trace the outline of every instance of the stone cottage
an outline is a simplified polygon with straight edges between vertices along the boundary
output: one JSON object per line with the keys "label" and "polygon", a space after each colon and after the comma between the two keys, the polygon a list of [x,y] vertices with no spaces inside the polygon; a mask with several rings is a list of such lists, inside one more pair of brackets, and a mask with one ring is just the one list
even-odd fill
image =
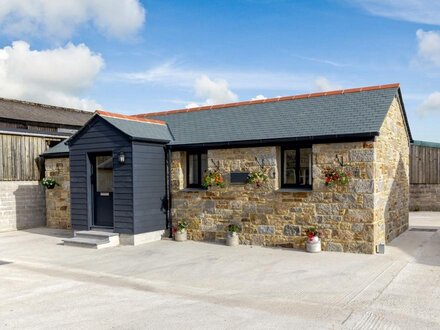
{"label": "stone cottage", "polygon": [[[75,163],[75,171],[71,171],[72,229],[98,229],[97,220],[118,233],[132,237],[131,242],[150,240],[181,220],[187,220],[189,238],[194,240],[223,241],[227,225],[232,223],[241,225],[240,240],[242,244],[304,248],[306,228],[317,226],[324,250],[374,254],[379,244],[389,242],[408,228],[409,170],[409,146],[412,141],[399,84],[386,85],[219,105],[130,116],[99,112],[67,143],[70,148],[70,161]],[[102,216],[107,219],[97,219],[96,188],[98,184],[107,187],[102,196],[112,198]],[[326,185],[325,170],[349,175],[346,184]],[[214,173],[223,179],[223,186],[203,187],[205,173]],[[249,174],[264,175],[263,183],[247,182]],[[103,183],[97,183],[93,169],[105,171]]]}

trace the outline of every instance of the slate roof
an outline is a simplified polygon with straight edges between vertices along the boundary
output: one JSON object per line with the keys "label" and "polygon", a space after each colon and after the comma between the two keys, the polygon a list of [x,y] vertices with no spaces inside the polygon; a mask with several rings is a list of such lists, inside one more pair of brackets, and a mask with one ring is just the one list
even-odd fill
{"label": "slate roof", "polygon": [[96,114],[115,127],[133,139],[154,141],[163,142],[169,142],[173,139],[167,125],[164,121],[149,119],[135,118],[131,116],[122,115],[103,111],[96,111]]}
{"label": "slate roof", "polygon": [[59,124],[61,125],[81,127],[92,117],[93,113],[91,112],[68,108],[54,106],[22,101],[0,98],[0,118],[30,122]]}
{"label": "slate roof", "polygon": [[169,143],[173,138],[166,123],[159,120],[139,118],[120,114],[97,110],[94,116],[84,125],[85,126],[66,141],[68,145],[72,144],[81,134],[83,130],[87,128],[89,124],[98,117],[105,121],[133,140],[139,140],[152,142]]}
{"label": "slate roof", "polygon": [[[174,137],[170,145],[186,145],[251,141],[294,139],[309,139],[351,136],[366,134],[377,135],[393,100],[397,96],[404,107],[400,94],[399,84],[386,85],[303,95],[279,98],[228,104],[137,115],[134,117],[141,118],[150,118],[166,121]],[[409,136],[411,140],[409,127],[407,126]]]}
{"label": "slate roof", "polygon": [[68,156],[69,150],[69,148],[65,142],[68,140],[66,139],[65,139],[53,147],[45,151],[42,155],[46,157],[54,157],[62,155],[64,155]]}

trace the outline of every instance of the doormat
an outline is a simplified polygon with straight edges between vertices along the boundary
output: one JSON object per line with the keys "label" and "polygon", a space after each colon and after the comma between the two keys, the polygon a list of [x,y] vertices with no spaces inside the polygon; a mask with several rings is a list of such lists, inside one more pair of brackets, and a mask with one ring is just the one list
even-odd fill
{"label": "doormat", "polygon": [[437,229],[421,228],[412,228],[410,229],[409,230],[409,231],[413,231],[428,232],[435,232],[439,230]]}

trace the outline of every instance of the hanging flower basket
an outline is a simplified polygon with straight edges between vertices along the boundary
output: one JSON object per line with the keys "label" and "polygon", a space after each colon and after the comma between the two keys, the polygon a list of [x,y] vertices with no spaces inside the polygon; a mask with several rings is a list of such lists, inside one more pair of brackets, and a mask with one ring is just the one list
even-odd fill
{"label": "hanging flower basket", "polygon": [[327,186],[340,185],[347,185],[349,182],[349,178],[352,174],[343,168],[327,167],[323,170],[323,173],[325,177],[325,185]]}
{"label": "hanging flower basket", "polygon": [[48,189],[53,189],[56,185],[60,185],[53,179],[47,178],[43,178],[41,182],[42,185]]}
{"label": "hanging flower basket", "polygon": [[247,183],[252,184],[253,184],[258,188],[259,188],[268,180],[268,176],[262,171],[254,171],[249,174],[247,178]]}
{"label": "hanging flower basket", "polygon": [[225,186],[223,177],[222,176],[219,171],[207,171],[203,179],[202,187],[206,188],[214,186],[218,186],[222,188]]}

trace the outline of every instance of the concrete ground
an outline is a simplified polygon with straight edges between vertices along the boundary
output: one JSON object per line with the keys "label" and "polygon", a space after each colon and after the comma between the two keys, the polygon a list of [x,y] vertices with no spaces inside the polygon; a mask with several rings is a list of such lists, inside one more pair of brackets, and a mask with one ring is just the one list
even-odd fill
{"label": "concrete ground", "polygon": [[[318,254],[308,254],[300,251],[244,246],[232,248],[208,243],[162,241],[135,247],[128,246],[99,250],[62,246],[60,242],[67,232],[42,228],[34,230],[0,233],[0,328],[25,329],[259,329],[440,329],[440,232],[408,231],[387,246],[385,255],[361,255],[325,252]],[[440,213],[417,212],[411,214],[411,227],[440,228]]]}

